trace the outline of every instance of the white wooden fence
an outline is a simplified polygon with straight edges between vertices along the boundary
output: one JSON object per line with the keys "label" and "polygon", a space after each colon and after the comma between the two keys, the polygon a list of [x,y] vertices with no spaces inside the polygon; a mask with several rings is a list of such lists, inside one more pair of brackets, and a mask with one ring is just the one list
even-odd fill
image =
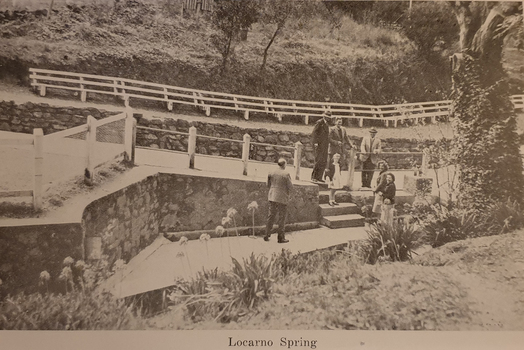
{"label": "white wooden fence", "polygon": [[[191,170],[195,168],[196,146],[197,138],[202,138],[215,139],[221,141],[236,142],[242,144],[242,154],[241,158],[243,165],[243,175],[248,176],[248,164],[250,160],[250,153],[251,145],[266,146],[278,148],[293,152],[294,176],[295,180],[300,180],[301,164],[303,145],[300,141],[295,143],[294,146],[288,146],[256,142],[252,142],[250,134],[244,134],[243,140],[229,139],[202,135],[198,135],[196,127],[190,127],[188,133],[170,130],[138,126],[137,129],[187,136],[188,140],[187,152],[188,156],[188,166]],[[353,186],[355,170],[357,163],[357,156],[362,154],[355,149],[350,149],[348,153],[348,174],[346,186],[351,190],[354,190]],[[422,156],[422,161],[420,166],[423,173],[427,173],[427,165],[428,157],[427,152],[382,152],[381,156],[395,155],[416,156]],[[141,147],[145,149],[150,147]]]}
{"label": "white wooden fence", "polygon": [[33,189],[9,191],[0,191],[0,198],[13,197],[33,197],[33,207],[37,210],[42,207],[42,196],[43,190],[42,186],[43,164],[43,129],[33,129],[33,139],[23,138],[18,138],[0,139],[0,146],[15,146],[32,145],[34,156]]}
{"label": "white wooden fence", "polygon": [[[86,183],[92,184],[96,166],[101,165],[100,157],[96,157],[95,146],[97,142],[97,137],[98,131],[112,123],[123,121],[123,130],[120,132],[123,145],[123,152],[116,154],[110,154],[111,157],[116,157],[123,154],[125,160],[132,164],[134,163],[136,130],[136,121],[130,108],[123,113],[99,120],[91,116],[87,116],[87,123],[79,126],[44,136],[42,129],[33,129],[33,139],[23,138],[18,138],[0,139],[0,146],[33,145],[34,151],[34,180],[33,189],[29,190],[15,191],[0,191],[0,198],[33,196],[33,205],[35,209],[40,209],[42,205],[43,181],[44,169],[43,165],[44,159],[44,154],[51,155],[44,152],[44,147],[64,138],[72,138],[76,139],[74,149],[66,150],[64,152],[71,156],[76,157],[85,158],[84,179]],[[58,141],[58,147],[69,147],[72,145]],[[77,154],[79,150],[86,150],[86,154]],[[76,147],[76,146],[85,141],[85,147]],[[104,152],[112,152],[107,150],[104,146]]]}
{"label": "white wooden fence", "polygon": [[[86,183],[91,184],[93,180],[95,167],[99,165],[99,161],[95,160],[96,152],[95,146],[97,141],[97,134],[101,127],[119,121],[124,121],[123,140],[123,154],[126,161],[134,163],[134,148],[136,129],[136,121],[133,117],[132,109],[127,108],[125,112],[106,118],[98,120],[89,115],[87,118],[87,123],[73,128],[50,134],[45,136],[44,140],[47,142],[58,139],[70,137],[74,135],[81,135],[85,143],[86,154],[77,156],[84,156],[86,161],[84,174]],[[85,133],[85,137],[81,134]]]}
{"label": "white wooden fence", "polygon": [[[287,100],[238,95],[185,88],[121,78],[30,68],[31,85],[40,92],[40,96],[45,96],[48,88],[55,89],[69,90],[79,94],[81,101],[86,101],[89,94],[102,94],[120,97],[128,108],[130,98],[164,102],[168,110],[172,110],[174,104],[190,105],[201,108],[208,117],[213,109],[232,110],[244,113],[244,118],[248,121],[250,113],[263,113],[272,115],[281,122],[284,117],[301,116],[305,124],[309,123],[310,117],[320,117],[325,110],[330,110],[333,116],[345,119],[358,121],[361,128],[365,120],[382,120],[387,128],[391,123],[395,128],[399,121],[412,120],[416,122],[430,120],[434,122],[440,117],[446,118],[450,115],[451,104],[450,100],[430,102],[410,103],[374,106],[370,105]],[[524,108],[524,95],[511,96],[515,108]]]}

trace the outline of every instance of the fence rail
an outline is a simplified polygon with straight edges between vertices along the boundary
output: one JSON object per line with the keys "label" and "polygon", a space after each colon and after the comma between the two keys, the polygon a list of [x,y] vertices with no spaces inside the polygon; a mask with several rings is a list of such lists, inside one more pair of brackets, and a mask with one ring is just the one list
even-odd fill
{"label": "fence rail", "polygon": [[[202,109],[207,116],[211,116],[211,109],[233,110],[244,113],[244,118],[248,121],[250,113],[262,113],[274,116],[280,123],[284,117],[301,116],[307,125],[311,117],[320,117],[326,110],[330,110],[333,116],[345,119],[358,121],[359,126],[363,128],[364,120],[381,120],[386,127],[392,126],[397,127],[399,121],[412,120],[417,123],[421,120],[430,120],[435,123],[438,118],[447,118],[451,111],[451,100],[428,102],[410,103],[387,105],[369,105],[289,100],[247,96],[171,86],[122,78],[30,68],[31,85],[39,91],[41,96],[45,96],[48,88],[74,91],[79,93],[81,101],[87,101],[88,93],[110,95],[120,97],[128,108],[130,98],[164,102],[169,111],[173,110],[173,104],[191,105]],[[515,95],[510,98],[516,108],[524,109],[524,95]]]}
{"label": "fence rail", "polygon": [[[292,146],[255,142],[251,142],[251,136],[244,133],[243,140],[229,139],[197,134],[197,130],[195,126],[190,127],[188,133],[180,132],[176,132],[171,130],[137,126],[138,130],[147,130],[155,132],[175,133],[188,136],[189,138],[187,146],[188,162],[188,166],[191,170],[195,168],[196,146],[196,142],[197,138],[205,138],[231,142],[242,143],[242,154],[241,159],[243,163],[243,175],[248,175],[248,166],[250,159],[251,145],[279,148],[284,150],[293,152],[294,178],[300,181],[301,162],[302,158],[303,146],[302,142],[297,142]],[[355,170],[358,155],[363,154],[355,149],[350,149],[348,156],[348,170],[347,187],[352,190]],[[419,169],[424,173],[427,171],[427,156],[426,152],[408,152],[400,151],[398,152],[381,152],[381,156],[390,155],[401,155],[422,156],[422,161]],[[139,147],[146,149],[151,147]]]}
{"label": "fence rail", "polygon": [[[33,139],[23,138],[16,138],[0,139],[0,146],[9,146],[32,145],[34,150],[34,174],[33,189],[18,191],[0,191],[0,198],[11,197],[32,196],[34,209],[42,208],[44,147],[49,147],[53,145],[54,149],[58,148],[71,147],[71,144],[60,143],[56,144],[56,140],[67,138],[77,140],[79,144],[84,141],[86,153],[73,155],[76,157],[85,158],[85,166],[83,172],[86,183],[92,183],[94,175],[95,167],[102,163],[96,156],[97,152],[95,146],[97,142],[123,144],[122,148],[112,154],[117,156],[124,154],[124,159],[131,163],[134,163],[134,145],[136,141],[136,122],[130,108],[123,113],[96,121],[92,116],[87,116],[87,123],[79,126],[44,136],[42,129],[33,129]],[[46,157],[52,154],[46,151]],[[71,150],[66,152],[61,154],[69,154]],[[83,153],[84,147],[80,147]],[[73,149],[77,147],[76,142]]]}
{"label": "fence rail", "polygon": [[42,186],[43,160],[43,129],[33,129],[33,139],[23,138],[0,139],[0,146],[33,146],[34,161],[33,174],[33,188],[28,190],[0,191],[0,198],[13,197],[33,197],[33,207],[37,210],[41,209],[42,205],[42,195],[43,191]]}

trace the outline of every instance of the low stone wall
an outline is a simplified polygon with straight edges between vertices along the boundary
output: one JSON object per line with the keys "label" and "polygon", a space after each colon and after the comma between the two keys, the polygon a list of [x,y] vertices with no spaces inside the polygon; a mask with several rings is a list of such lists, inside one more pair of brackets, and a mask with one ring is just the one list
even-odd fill
{"label": "low stone wall", "polygon": [[[252,225],[252,215],[247,208],[248,204],[255,200],[260,207],[255,213],[255,225],[265,225],[268,209],[266,184],[260,181],[231,179],[163,173],[151,176],[133,185],[91,203],[84,211],[83,220],[86,238],[101,237],[102,254],[107,255],[111,262],[120,259],[128,261],[160,235],[166,232],[213,230],[220,225],[229,208],[235,208],[238,213],[235,217],[235,224],[239,227]],[[288,208],[287,223],[300,223],[318,221],[318,187],[313,185],[295,185]]]}
{"label": "low stone wall", "polygon": [[54,107],[44,103],[36,104],[30,102],[22,104],[17,104],[13,101],[0,101],[0,130],[32,134],[34,128],[42,128],[45,135],[55,132],[75,127],[86,123],[87,116],[90,115],[97,119],[105,118],[109,116],[118,114],[118,112],[110,112],[93,108]]}
{"label": "low stone wall", "polygon": [[0,227],[0,280],[0,301],[6,294],[13,294],[22,291],[29,293],[38,290],[40,273],[45,270],[51,275],[50,287],[55,290],[63,284],[57,279],[63,267],[63,260],[69,256],[76,260],[84,258],[83,243],[83,233],[80,223],[72,224],[35,225],[29,226],[18,226]]}

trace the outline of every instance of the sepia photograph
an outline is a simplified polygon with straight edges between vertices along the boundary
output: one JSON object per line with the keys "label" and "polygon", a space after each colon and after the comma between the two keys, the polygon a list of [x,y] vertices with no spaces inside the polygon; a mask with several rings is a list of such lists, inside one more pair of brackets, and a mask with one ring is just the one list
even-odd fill
{"label": "sepia photograph", "polygon": [[291,349],[480,348],[519,349],[524,339],[524,1],[170,0],[0,0],[0,349],[237,349],[254,348]]}

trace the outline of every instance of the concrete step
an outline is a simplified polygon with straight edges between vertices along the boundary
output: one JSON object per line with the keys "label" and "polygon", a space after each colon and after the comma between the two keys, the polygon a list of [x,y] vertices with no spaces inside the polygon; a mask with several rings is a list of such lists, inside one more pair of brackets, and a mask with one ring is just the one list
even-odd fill
{"label": "concrete step", "polygon": [[362,215],[358,214],[349,214],[345,215],[327,216],[321,219],[321,224],[330,228],[338,228],[353,227],[357,227],[364,226],[365,219]]}
{"label": "concrete step", "polygon": [[328,204],[321,204],[320,206],[321,210],[321,214],[323,217],[328,216],[342,215],[349,214],[357,214],[361,213],[359,208],[356,204],[352,203],[339,203],[339,205],[337,206],[331,206]]}
{"label": "concrete step", "polygon": [[[351,201],[356,204],[360,206],[365,205],[372,205],[374,201],[374,196],[373,192],[368,190],[360,191],[350,191]],[[406,203],[412,204],[414,202],[415,196],[412,194],[401,189],[397,189],[395,199],[396,208],[400,207]]]}
{"label": "concrete step", "polygon": [[[352,202],[352,198],[351,194],[347,191],[346,191],[341,190],[336,192],[335,197],[336,202],[341,203],[348,203]],[[327,191],[319,191],[319,204],[325,204],[329,203],[329,195],[330,191],[329,190]]]}

